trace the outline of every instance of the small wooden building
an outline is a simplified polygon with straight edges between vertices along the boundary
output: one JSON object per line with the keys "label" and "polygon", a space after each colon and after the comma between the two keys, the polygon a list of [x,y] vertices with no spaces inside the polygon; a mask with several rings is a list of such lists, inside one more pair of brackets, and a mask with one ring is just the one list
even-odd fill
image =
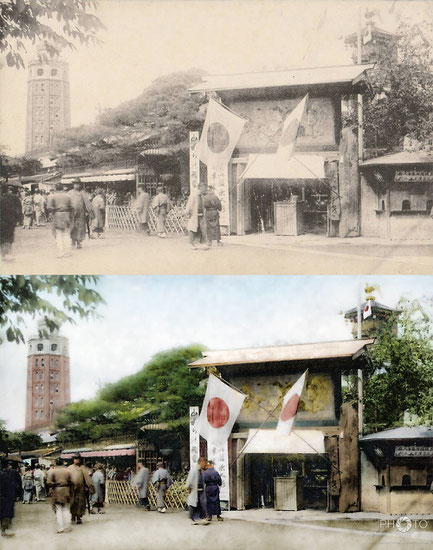
{"label": "small wooden building", "polygon": [[[297,197],[302,214],[302,225],[299,232],[312,232],[344,237],[359,235],[359,186],[357,138],[349,128],[343,128],[343,114],[352,108],[355,95],[364,91],[366,72],[375,65],[361,64],[342,66],[307,68],[260,73],[208,76],[203,77],[204,81],[190,90],[191,93],[206,93],[218,96],[225,105],[249,121],[237,144],[228,168],[227,198],[229,215],[229,232],[239,235],[263,231],[273,231],[278,223],[275,203],[289,202],[292,197]],[[307,108],[298,132],[295,155],[286,163],[278,162],[275,155],[280,139],[283,121],[308,92],[309,96]]]}
{"label": "small wooden building", "polygon": [[361,494],[362,510],[391,514],[430,514],[432,509],[432,496],[430,492],[433,481],[433,427],[401,427],[376,433],[360,438],[361,458]]}
{"label": "small wooden building", "polygon": [[[359,510],[358,433],[357,412],[349,403],[342,404],[342,376],[363,368],[366,363],[365,354],[367,346],[374,342],[370,339],[233,350],[204,352],[203,357],[190,364],[191,368],[217,368],[222,378],[248,395],[229,439],[229,464],[230,506],[236,510],[275,505],[274,482],[275,478],[288,478],[298,471],[304,507],[343,512]],[[309,372],[298,410],[294,430],[288,438],[276,436],[275,430],[280,410],[276,409],[275,416],[268,416],[288,390],[308,367]],[[235,460],[247,442],[244,452]]]}
{"label": "small wooden building", "polygon": [[368,237],[381,237],[389,239],[433,239],[433,222],[431,215],[433,204],[433,154],[404,151],[371,159],[360,164],[361,178],[361,235]]}

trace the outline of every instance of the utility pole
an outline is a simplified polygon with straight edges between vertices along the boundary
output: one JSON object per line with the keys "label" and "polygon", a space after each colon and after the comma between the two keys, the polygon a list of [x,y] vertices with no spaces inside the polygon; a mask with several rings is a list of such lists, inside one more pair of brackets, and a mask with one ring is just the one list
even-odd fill
{"label": "utility pole", "polygon": [[[357,99],[358,128],[358,159],[360,163],[363,159],[363,96],[360,94],[358,94]],[[357,41],[357,63],[360,64],[362,63],[362,25],[361,6],[359,6],[358,11],[358,18]]]}
{"label": "utility pole", "polygon": [[[358,369],[357,374],[358,405],[358,429],[359,435],[363,435],[363,374],[362,369]],[[359,285],[358,297],[357,316],[357,338],[358,340],[362,339],[362,320],[361,303],[362,297],[361,282]]]}

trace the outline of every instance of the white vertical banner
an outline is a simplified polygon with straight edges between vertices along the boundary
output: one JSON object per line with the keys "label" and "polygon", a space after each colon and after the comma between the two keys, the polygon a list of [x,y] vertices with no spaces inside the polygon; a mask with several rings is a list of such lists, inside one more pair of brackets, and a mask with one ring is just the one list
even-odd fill
{"label": "white vertical banner", "polygon": [[198,155],[199,133],[198,131],[194,131],[189,133],[189,142],[190,164],[190,192],[197,188],[199,183],[200,177],[200,161]]}
{"label": "white vertical banner", "polygon": [[190,467],[197,463],[199,457],[200,451],[199,435],[198,428],[199,410],[199,406],[189,407],[190,429]]}
{"label": "white vertical banner", "polygon": [[215,446],[208,443],[208,448],[207,455],[208,460],[212,460],[215,464],[215,468],[219,473],[221,477],[222,481],[222,485],[220,488],[220,500],[229,502],[229,472],[228,449],[228,440],[226,440],[225,444],[220,447]]}
{"label": "white vertical banner", "polygon": [[230,164],[218,170],[208,167],[208,185],[212,186],[215,194],[221,200],[222,209],[220,213],[220,225],[228,228],[227,232],[229,235],[229,184],[228,171]]}

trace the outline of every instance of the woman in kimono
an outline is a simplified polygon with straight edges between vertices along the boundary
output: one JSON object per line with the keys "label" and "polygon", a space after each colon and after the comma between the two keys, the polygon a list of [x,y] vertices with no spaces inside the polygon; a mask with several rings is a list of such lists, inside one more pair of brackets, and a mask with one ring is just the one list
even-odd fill
{"label": "woman in kimono", "polygon": [[23,504],[30,504],[33,498],[34,484],[33,476],[31,470],[30,466],[27,466],[22,480],[23,492]]}
{"label": "woman in kimono", "polygon": [[104,505],[105,497],[105,478],[102,464],[95,464],[95,471],[92,476],[92,480],[94,485],[95,491],[91,498],[91,507],[92,505],[91,514],[101,513],[105,513],[102,509]]}

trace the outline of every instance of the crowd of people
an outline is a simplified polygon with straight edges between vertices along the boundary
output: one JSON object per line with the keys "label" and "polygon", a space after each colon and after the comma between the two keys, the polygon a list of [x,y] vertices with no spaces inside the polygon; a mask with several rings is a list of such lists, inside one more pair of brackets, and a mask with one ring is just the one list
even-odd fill
{"label": "crowd of people", "polygon": [[[73,248],[80,249],[86,236],[90,238],[101,238],[104,231],[106,216],[106,204],[113,204],[113,194],[107,194],[102,188],[97,188],[92,192],[87,191],[78,177],[73,182],[73,188],[68,191],[62,183],[55,184],[54,188],[48,192],[41,190],[20,190],[6,182],[1,185],[1,218],[0,238],[2,261],[14,261],[11,251],[16,226],[20,225],[27,230],[50,223],[57,247],[57,257],[61,258],[70,256]],[[220,246],[222,245],[219,218],[222,207],[220,200],[207,185],[201,182],[197,189],[193,190],[184,208],[188,219],[187,225],[190,245],[195,251],[199,248],[208,249],[214,241]],[[166,225],[167,216],[173,206],[172,200],[165,191],[163,184],[158,184],[156,194],[152,199],[143,184],[139,184],[137,196],[134,200],[130,196],[130,204],[137,212],[140,230],[150,236],[149,210],[155,213],[157,237],[167,238]]]}
{"label": "crowd of people", "polygon": [[82,242],[87,234],[89,238],[100,238],[104,230],[106,201],[104,191],[98,188],[92,193],[85,191],[80,180],[76,179],[73,183],[73,188],[68,192],[62,183],[57,183],[49,193],[38,189],[34,192],[27,190],[20,190],[15,186],[3,183],[1,187],[1,200],[0,207],[1,223],[0,238],[2,261],[14,261],[11,249],[14,238],[15,228],[19,225],[28,230],[51,223],[53,232],[56,242],[58,257],[70,256],[72,247],[81,248]]}
{"label": "crowd of people", "polygon": [[[97,463],[91,468],[84,466],[80,454],[75,454],[69,467],[62,458],[56,459],[55,463],[47,467],[37,464],[33,467],[29,465],[20,468],[16,461],[2,460],[0,472],[0,515],[2,536],[15,536],[11,529],[16,501],[29,505],[35,502],[45,501],[49,496],[57,523],[57,533],[70,532],[72,523],[81,524],[86,510],[91,514],[104,514],[105,490],[106,480],[117,480],[121,474],[114,468],[107,469],[103,464]],[[222,481],[212,462],[200,457],[197,464],[193,465],[187,478],[189,517],[193,525],[208,525],[214,516],[222,522],[219,491]],[[138,506],[146,511],[150,511],[149,494],[149,482],[155,487],[158,512],[164,514],[166,510],[165,497],[168,489],[174,481],[162,462],[158,462],[152,476],[143,461],[138,461],[136,473],[131,467],[120,479],[127,479],[137,487],[139,499]]]}

